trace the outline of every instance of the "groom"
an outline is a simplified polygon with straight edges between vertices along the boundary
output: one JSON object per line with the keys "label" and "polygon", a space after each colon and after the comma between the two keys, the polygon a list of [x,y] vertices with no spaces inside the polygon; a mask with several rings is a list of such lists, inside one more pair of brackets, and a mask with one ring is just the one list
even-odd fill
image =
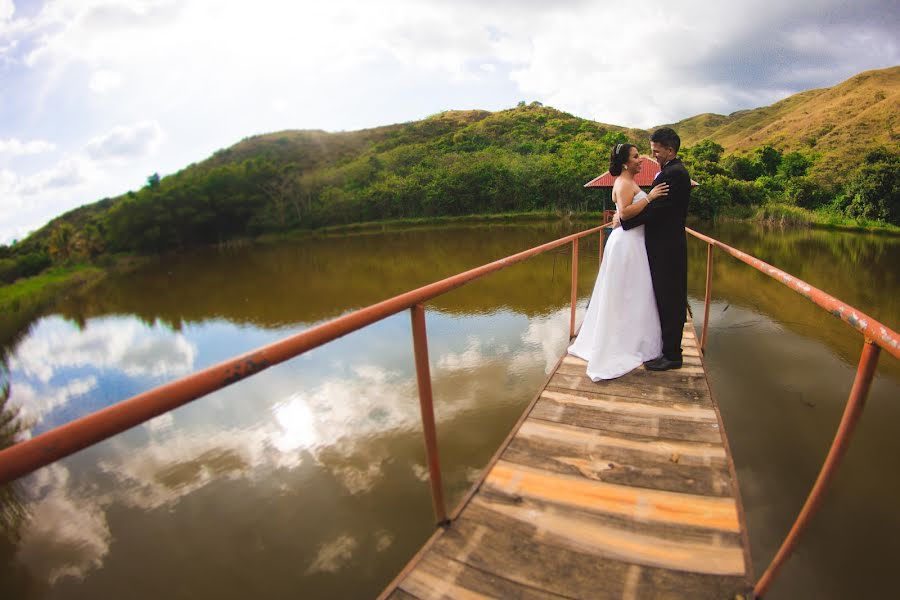
{"label": "groom", "polygon": [[642,212],[627,220],[621,220],[621,226],[626,230],[645,224],[645,242],[655,297],[660,319],[662,338],[662,356],[644,363],[647,369],[657,371],[682,368],[682,352],[681,343],[687,305],[687,248],[685,232],[685,224],[691,192],[691,179],[683,163],[677,156],[680,145],[680,138],[672,128],[659,128],[650,137],[652,154],[662,167],[652,184],[669,183],[668,194],[653,201]]}

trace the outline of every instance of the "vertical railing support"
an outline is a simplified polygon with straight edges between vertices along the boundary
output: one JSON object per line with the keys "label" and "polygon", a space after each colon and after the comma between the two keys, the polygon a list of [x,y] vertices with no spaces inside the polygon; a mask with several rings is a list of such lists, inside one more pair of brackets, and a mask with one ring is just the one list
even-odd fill
{"label": "vertical railing support", "polygon": [[711,298],[712,273],[713,257],[713,244],[708,244],[707,260],[706,279],[703,328],[700,345],[700,352],[705,354],[705,345],[707,337],[709,318],[709,314]]}
{"label": "vertical railing support", "polygon": [[760,598],[764,595],[775,577],[794,549],[800,536],[822,503],[823,496],[846,450],[856,424],[863,410],[877,364],[880,348],[872,340],[866,339],[862,351],[856,375],[842,418],[831,447],[814,485],[799,515],[772,562],[754,588],[755,597]]}
{"label": "vertical railing support", "polygon": [[415,304],[410,308],[411,315],[415,362],[426,453],[429,471],[433,505],[437,525],[442,526],[448,523],[446,508],[444,502],[434,414],[431,380],[428,356],[427,339],[425,324],[425,310],[423,304]]}
{"label": "vertical railing support", "polygon": [[604,248],[605,229],[601,229],[599,235],[599,261],[602,265],[602,263]]}
{"label": "vertical railing support", "polygon": [[575,336],[576,307],[577,295],[578,269],[578,249],[579,251],[578,237],[572,241],[572,273],[571,296],[570,330],[570,338]]}

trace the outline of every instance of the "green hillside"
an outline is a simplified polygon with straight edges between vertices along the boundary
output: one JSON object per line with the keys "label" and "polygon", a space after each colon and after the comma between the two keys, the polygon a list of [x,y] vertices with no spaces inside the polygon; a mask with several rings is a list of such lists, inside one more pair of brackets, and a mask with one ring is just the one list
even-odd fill
{"label": "green hillside", "polygon": [[[0,246],[0,280],[7,283],[55,265],[69,265],[113,253],[156,253],[270,233],[379,220],[521,212],[562,213],[597,209],[598,192],[582,188],[585,182],[606,170],[610,145],[622,141],[635,141],[643,152],[648,152],[648,131],[597,123],[536,103],[501,111],[447,111],[418,121],[350,132],[284,131],[249,137],[167,177],[149,176],[146,187],[69,211],[11,247]],[[898,131],[900,108],[900,66],[860,74],[832,88],[802,92],[769,106],[727,115],[703,114],[673,124],[683,138],[682,155],[700,186],[695,192],[691,210],[698,217],[712,217],[733,207],[747,214],[757,207],[779,202],[844,218],[900,223]]]}
{"label": "green hillside", "polygon": [[678,131],[688,146],[704,139],[711,139],[722,145],[726,153],[745,152],[764,145],[770,145],[782,151],[800,151],[819,155],[812,172],[841,177],[840,171],[854,168],[872,147],[881,145],[896,149],[900,143],[900,65],[886,69],[863,72],[833,87],[806,91],[791,96],[770,106],[737,112],[730,115],[701,114],[670,125]]}

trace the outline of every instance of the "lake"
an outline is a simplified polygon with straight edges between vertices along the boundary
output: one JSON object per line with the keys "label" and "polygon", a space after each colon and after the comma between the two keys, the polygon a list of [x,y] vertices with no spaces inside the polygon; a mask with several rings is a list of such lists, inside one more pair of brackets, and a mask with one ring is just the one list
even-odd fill
{"label": "lake", "polygon": [[[0,598],[369,598],[378,595],[434,530],[416,389],[409,315],[405,311],[71,456],[20,481],[17,491],[30,516],[20,523],[18,541],[0,546]],[[204,250],[157,260],[137,271],[109,278],[85,293],[66,297],[7,348],[11,403],[22,406],[33,435],[228,358],[411,289],[586,228],[561,223],[461,226],[314,237],[263,245]],[[756,578],[760,576],[795,518],[824,460],[852,383],[863,337],[784,286],[717,251],[706,363],[732,448],[748,523]],[[490,275],[428,303],[426,317],[442,468],[449,507],[456,506],[567,347],[571,250],[567,246]],[[900,455],[900,364],[884,354],[855,438],[824,505],[766,598],[876,597],[893,588],[894,558],[900,555],[900,470],[895,462]],[[900,323],[900,238],[813,230],[767,229],[742,223],[696,228],[803,279],[896,329]],[[702,324],[706,246],[690,238],[689,295],[698,330]],[[578,319],[582,318],[598,267],[597,237],[581,242]]]}

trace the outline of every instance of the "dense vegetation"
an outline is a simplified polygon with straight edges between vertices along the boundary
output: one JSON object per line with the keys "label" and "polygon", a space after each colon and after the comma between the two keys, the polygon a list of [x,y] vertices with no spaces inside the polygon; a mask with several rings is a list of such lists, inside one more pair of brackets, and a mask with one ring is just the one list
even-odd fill
{"label": "dense vegetation", "polygon": [[[156,253],[269,233],[378,220],[532,211],[556,214],[597,210],[599,193],[581,186],[605,170],[610,146],[619,141],[634,141],[647,153],[647,132],[600,124],[533,103],[515,108],[498,112],[450,111],[416,122],[353,132],[289,131],[251,137],[171,176],[150,175],[142,189],[76,209],[54,220],[21,242],[0,247],[0,282],[6,283],[56,267],[108,261],[114,253]],[[725,213],[750,216],[757,207],[766,206],[765,213],[811,210],[829,218],[900,224],[900,156],[896,149],[892,103],[896,104],[899,67],[860,75],[834,88],[800,93],[772,106],[725,116],[703,114],[675,125],[686,141],[681,153],[699,187],[694,190],[693,215],[709,219]],[[870,130],[878,126],[880,134],[841,144],[846,128]],[[838,123],[836,106],[846,113],[849,107],[858,109]],[[784,137],[785,127],[796,134],[793,142]]]}

